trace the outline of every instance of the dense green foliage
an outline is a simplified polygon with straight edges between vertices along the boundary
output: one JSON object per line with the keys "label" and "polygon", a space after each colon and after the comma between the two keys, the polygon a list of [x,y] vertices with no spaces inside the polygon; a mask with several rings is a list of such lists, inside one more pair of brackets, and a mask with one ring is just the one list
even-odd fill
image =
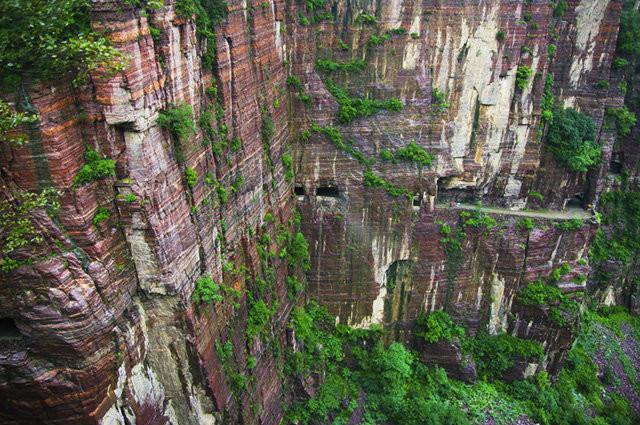
{"label": "dense green foliage", "polygon": [[12,193],[12,199],[6,199],[0,200],[0,244],[1,248],[0,255],[0,270],[10,272],[23,264],[27,264],[31,260],[21,260],[16,257],[16,250],[32,247],[44,241],[40,228],[35,225],[30,216],[33,211],[44,209],[51,216],[57,213],[59,209],[58,192],[52,188],[48,188],[39,193],[20,191]]}
{"label": "dense green foliage", "polygon": [[383,109],[396,112],[401,110],[403,106],[402,102],[398,99],[393,98],[391,99],[382,100],[363,98],[354,98],[349,96],[345,89],[339,86],[332,79],[326,79],[325,84],[328,91],[333,95],[340,106],[338,113],[338,118],[341,123],[350,123],[353,119],[361,117],[368,117]]}
{"label": "dense green foliage", "polygon": [[[552,284],[546,284],[541,279],[525,286],[521,291],[518,297],[518,301],[525,305],[533,305],[543,307],[547,309],[550,320],[558,326],[566,326],[569,322],[568,318],[572,321],[574,320],[579,311],[579,306],[577,302],[570,299],[562,293],[560,289]],[[563,272],[562,267],[554,270],[559,274]],[[551,282],[559,280],[554,276],[549,278]]]}
{"label": "dense green foliage", "polygon": [[388,149],[382,149],[380,152],[380,158],[385,161],[397,162],[398,160],[402,160],[417,163],[421,169],[425,166],[431,166],[434,159],[434,156],[416,143],[415,140],[411,140],[409,144],[405,147],[397,149],[394,153]]}
{"label": "dense green foliage", "polygon": [[366,63],[364,60],[356,59],[346,62],[342,63],[338,63],[332,60],[328,59],[318,59],[316,62],[316,68],[321,71],[326,73],[330,73],[338,71],[343,71],[349,73],[360,73],[366,69]]}
{"label": "dense green foliage", "polygon": [[526,217],[519,219],[516,223],[516,227],[522,230],[531,231],[535,228],[535,221],[531,218]]}
{"label": "dense green foliage", "polygon": [[632,129],[636,123],[636,115],[632,112],[625,106],[618,108],[608,108],[606,112],[609,120],[613,122],[616,127],[619,138],[623,138],[630,134]]}
{"label": "dense green foliage", "polygon": [[518,67],[516,74],[516,87],[522,90],[526,88],[528,85],[532,75],[533,75],[533,70],[525,65]]}
{"label": "dense green foliage", "polygon": [[[633,324],[637,334],[638,322],[625,313],[615,313],[608,317],[590,313],[585,331],[580,334],[575,348],[570,351],[566,364],[555,383],[551,383],[545,371],[524,380],[507,384],[496,379],[516,361],[540,361],[542,354],[541,344],[507,335],[490,336],[482,332],[476,337],[467,339],[466,346],[473,354],[483,379],[473,386],[448,378],[442,369],[426,367],[417,356],[399,342],[384,346],[380,327],[365,331],[334,324],[333,318],[314,302],[304,308],[298,307],[292,312],[290,325],[295,331],[298,349],[287,354],[288,374],[295,376],[323,376],[322,384],[314,396],[307,400],[295,402],[287,414],[285,423],[312,424],[345,424],[357,408],[360,395],[364,404],[363,424],[388,423],[403,425],[484,424],[490,416],[493,424],[510,425],[523,416],[528,416],[532,421],[547,425],[602,425],[606,423],[630,425],[634,420],[628,403],[617,394],[604,391],[606,375],[599,379],[599,371],[593,360],[596,350],[603,351],[612,342],[607,333],[621,336],[626,325]],[[621,349],[621,340],[617,340],[607,358],[612,360],[615,355],[626,365],[629,377],[637,371]]]}
{"label": "dense green foliage", "polygon": [[620,20],[620,27],[618,35],[617,51],[623,54],[636,57],[640,56],[640,12],[635,6],[635,0],[624,0],[624,6]]}
{"label": "dense green foliage", "polygon": [[92,223],[96,226],[100,224],[102,222],[107,220],[110,216],[110,212],[107,208],[103,207],[99,207],[92,221]]}
{"label": "dense green foliage", "polygon": [[198,179],[198,175],[196,171],[192,168],[188,167],[185,170],[185,179],[187,184],[189,188],[193,188],[196,186]]}
{"label": "dense green foliage", "polygon": [[565,109],[557,105],[553,111],[553,118],[547,136],[547,146],[558,162],[573,171],[580,172],[586,172],[590,168],[598,164],[601,156],[601,148],[595,141],[595,127],[591,118],[579,112],[572,108]]}
{"label": "dense green foliage", "polygon": [[421,336],[427,343],[434,343],[442,341],[452,342],[457,338],[462,339],[465,334],[464,329],[456,325],[448,314],[443,311],[437,311],[430,314],[422,314],[417,318],[416,325],[416,335]]}
{"label": "dense green foliage", "polygon": [[406,147],[400,148],[395,151],[394,157],[408,161],[414,162],[422,168],[425,166],[431,166],[434,158],[433,155],[428,152],[423,148],[416,144],[415,140],[412,140]]}
{"label": "dense green foliage", "polygon": [[116,160],[101,158],[99,154],[94,150],[88,147],[85,153],[85,163],[73,180],[76,185],[83,185],[93,181],[109,177],[115,176],[115,170]]}
{"label": "dense green foliage", "polygon": [[528,362],[537,362],[542,359],[543,351],[541,344],[530,340],[520,339],[507,334],[491,335],[484,333],[479,333],[473,340],[469,340],[469,349],[473,354],[476,364],[479,376],[491,380],[499,379],[509,368],[513,366],[516,360],[525,360]]}
{"label": "dense green foliage", "polygon": [[363,174],[364,180],[364,185],[367,187],[381,188],[385,190],[390,196],[396,197],[408,194],[407,189],[402,188],[395,185],[389,182],[385,179],[379,176],[370,170],[365,170]]}
{"label": "dense green foliage", "polygon": [[27,141],[27,137],[19,132],[19,128],[24,125],[31,123],[37,120],[37,116],[21,112],[15,111],[9,104],[0,99],[0,142],[5,142],[16,145],[21,145]]}
{"label": "dense green foliage", "polygon": [[195,288],[192,297],[193,304],[207,303],[220,302],[225,300],[220,291],[220,286],[212,278],[208,273],[198,278],[195,283]]}
{"label": "dense green foliage", "polygon": [[579,230],[584,226],[584,222],[581,219],[577,218],[572,218],[574,219],[563,220],[556,223],[555,224],[556,227],[561,230],[566,232],[571,231],[575,231]]}
{"label": "dense green foliage", "polygon": [[124,69],[125,62],[120,52],[110,46],[106,38],[93,32],[91,26],[91,0],[5,0],[0,3],[0,87],[14,87],[26,80],[48,80],[68,75],[73,76],[76,83],[84,82],[91,71],[100,68],[109,74]]}
{"label": "dense green foliage", "polygon": [[[623,186],[623,190],[613,191],[603,194],[600,200],[603,216],[602,222],[603,228],[598,230],[594,241],[591,246],[590,257],[597,262],[602,261],[615,260],[628,263],[637,256],[640,251],[640,192],[624,190]],[[600,276],[603,281],[607,281],[607,274]]]}
{"label": "dense green foliage", "polygon": [[196,132],[196,128],[193,119],[193,111],[191,106],[187,104],[182,104],[180,105],[172,105],[167,109],[160,111],[157,121],[158,125],[162,128],[169,131],[173,137],[179,141],[183,141]]}

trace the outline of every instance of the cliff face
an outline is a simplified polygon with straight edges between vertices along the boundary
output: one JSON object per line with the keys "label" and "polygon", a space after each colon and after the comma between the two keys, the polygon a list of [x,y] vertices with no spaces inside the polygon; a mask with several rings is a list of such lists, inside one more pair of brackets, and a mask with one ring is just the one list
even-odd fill
{"label": "cliff face", "polygon": [[[308,142],[297,145],[298,172],[296,180],[306,233],[310,236],[313,266],[309,274],[310,294],[329,306],[342,323],[360,327],[380,322],[401,329],[410,325],[420,312],[445,308],[473,332],[487,324],[492,331],[507,330],[545,342],[553,365],[572,341],[566,331],[548,326],[535,330],[538,318],[514,306],[516,291],[527,282],[546,276],[564,262],[570,264],[575,273],[588,274],[588,266],[581,266],[595,226],[564,232],[551,224],[567,217],[540,214],[532,232],[519,229],[509,207],[544,207],[558,212],[569,203],[595,204],[606,183],[615,132],[602,126],[605,108],[622,104],[621,92],[594,88],[597,81],[609,78],[621,4],[617,2],[570,2],[563,19],[555,18],[550,3],[482,2],[466,5],[407,2],[361,3],[337,3],[337,15],[345,18],[334,23],[321,23],[318,30],[295,28],[294,40],[306,37],[305,50],[292,56],[292,73],[302,73],[315,107],[298,117],[298,127],[333,120],[339,106],[320,80],[331,78],[357,95],[378,98],[398,97],[405,105],[401,113],[383,112],[339,128],[345,140],[350,140],[354,149],[375,160],[368,167],[384,179],[415,194],[413,201],[388,195],[384,189],[363,186],[365,167],[352,156],[338,149],[322,134],[313,134]],[[541,105],[545,82],[551,74],[557,100],[587,113],[595,119],[604,153],[600,167],[588,173],[571,173],[558,166],[541,145]],[[441,225],[458,226],[458,211],[451,211],[450,201],[472,200],[507,207],[491,215],[499,221],[499,231],[467,233],[456,268],[442,241]],[[413,140],[435,155],[434,166],[422,169],[411,163],[379,160],[382,150],[397,151]],[[360,74],[324,74],[313,67],[317,57],[343,62],[363,58],[367,65]],[[532,81],[522,89],[516,87],[517,70],[525,66],[532,70]],[[391,35],[383,44],[373,46],[368,40],[385,32]],[[366,25],[356,18],[365,15],[377,15],[377,25]],[[407,269],[401,285],[394,281],[398,265]],[[337,188],[337,197],[317,196],[326,187]],[[436,90],[444,94],[445,109],[432,93]],[[580,291],[584,286],[567,283],[566,291]],[[340,49],[340,40],[349,46],[349,50]]]}
{"label": "cliff face", "polygon": [[[205,273],[239,291],[263,272],[256,251],[256,233],[275,235],[291,216],[290,185],[284,180],[281,159],[288,137],[286,103],[275,109],[271,102],[286,79],[281,60],[273,48],[275,27],[272,7],[254,15],[250,22],[240,2],[233,6],[217,37],[217,82],[201,62],[203,47],[197,40],[195,22],[177,17],[171,3],[149,16],[116,2],[94,2],[94,26],[109,31],[113,44],[129,56],[127,71],[108,80],[94,75],[93,85],[76,88],[64,82],[29,86],[20,102],[32,104],[39,116],[30,144],[20,147],[2,146],[3,188],[33,190],[52,185],[61,191],[61,210],[55,222],[42,213],[35,219],[46,235],[46,243],[33,256],[33,263],[3,277],[0,293],[2,316],[12,318],[22,337],[2,350],[2,416],[9,423],[33,423],[42,420],[52,423],[215,423],[214,412],[230,410],[274,424],[280,416],[280,387],[273,347],[281,341],[290,304],[285,291],[286,261],[275,260],[272,299],[281,302],[273,318],[273,342],[249,344],[242,337],[247,314],[245,295],[235,306],[233,301],[197,308],[190,301],[196,279]],[[156,124],[159,111],[173,104],[191,104],[196,119],[213,106],[204,91],[216,83],[229,137],[243,140],[238,152],[225,151],[226,159],[215,158],[201,130],[180,143],[181,159],[169,134]],[[216,342],[232,341],[234,365],[242,372],[250,355],[257,358],[254,389],[235,399],[225,370],[216,354]],[[117,162],[117,177],[74,187],[73,179],[84,163],[85,144]],[[263,116],[270,115],[276,130],[265,150],[259,133]],[[228,201],[223,206],[214,186],[205,182],[206,174],[229,190]],[[91,223],[100,206],[108,209],[111,217],[95,226]],[[185,180],[185,169],[194,169],[199,177],[193,188]],[[150,23],[162,33],[155,41],[149,33]],[[241,176],[244,183],[232,192],[229,188]],[[266,213],[274,214],[273,222],[262,221]]]}
{"label": "cliff face", "polygon": [[[563,18],[554,18],[550,1],[524,2],[336,1],[321,12],[332,15],[304,25],[300,16],[309,15],[302,2],[230,2],[228,15],[216,30],[216,67],[207,69],[202,60],[207,47],[194,22],[176,14],[173,0],[149,14],[116,1],[93,1],[94,28],[108,31],[113,44],[129,57],[126,71],[111,78],[93,73],[91,83],[77,88],[67,81],[29,84],[8,99],[37,111],[39,120],[29,128],[30,143],[20,147],[0,143],[3,200],[17,188],[36,191],[51,185],[60,191],[60,213],[52,219],[39,209],[31,217],[45,241],[22,254],[31,263],[1,277],[0,316],[19,333],[0,348],[0,416],[4,423],[194,424],[219,422],[278,423],[291,394],[283,378],[284,349],[293,343],[285,325],[299,295],[288,290],[287,277],[303,275],[284,255],[264,255],[282,250],[282,235],[297,231],[293,209],[299,207],[311,255],[306,297],[319,299],[343,323],[362,328],[381,322],[400,340],[420,312],[445,308],[473,333],[484,327],[545,342],[547,369],[556,371],[572,341],[571,329],[550,322],[545,312],[518,305],[515,294],[525,283],[546,275],[563,263],[570,263],[574,273],[563,277],[560,287],[579,296],[585,285],[571,280],[590,271],[583,261],[596,226],[564,231],[554,224],[573,217],[560,209],[572,198],[595,205],[604,189],[616,131],[602,127],[605,108],[623,103],[617,88],[598,90],[593,84],[609,77],[621,2],[598,0],[569,1]],[[604,152],[602,166],[588,173],[568,173],[540,145],[541,103],[547,76],[553,74],[556,99],[593,117]],[[399,98],[404,106],[400,112],[381,112],[338,127],[352,154],[338,148],[319,130],[299,139],[313,122],[322,127],[334,122],[339,105],[325,86],[329,77],[355,97]],[[463,229],[459,209],[449,201],[472,199],[503,208],[486,213],[498,222],[495,228],[467,227],[458,252],[446,250],[441,226]],[[160,111],[189,104],[200,127],[186,139],[178,140],[157,123]],[[87,146],[116,161],[116,176],[77,186],[73,180],[83,166]],[[414,163],[374,160],[364,165],[353,157],[355,151],[369,158],[407,146],[411,140],[434,155],[433,166],[418,168]],[[206,274],[229,289],[224,301],[200,305],[191,301],[197,279]],[[257,298],[265,299],[271,313],[259,334],[245,332]],[[316,60],[365,61],[360,73],[318,71]],[[509,207],[545,207],[552,211],[533,215],[534,229],[524,230]],[[392,196],[382,188],[363,185],[367,170],[412,195]],[[527,65],[533,76],[523,89],[516,88],[517,69]],[[225,139],[242,141],[217,153],[211,145]],[[287,75],[301,78],[301,91],[287,90]],[[296,180],[288,179],[288,154],[292,154]],[[109,212],[107,220],[93,223],[101,207]],[[186,170],[196,171],[197,182],[189,182]],[[212,139],[206,128],[225,129]],[[372,36],[386,35],[380,44],[370,42]],[[364,15],[376,16],[376,23],[365,23]],[[312,96],[308,106],[301,95]],[[266,293],[257,282],[267,282]]]}

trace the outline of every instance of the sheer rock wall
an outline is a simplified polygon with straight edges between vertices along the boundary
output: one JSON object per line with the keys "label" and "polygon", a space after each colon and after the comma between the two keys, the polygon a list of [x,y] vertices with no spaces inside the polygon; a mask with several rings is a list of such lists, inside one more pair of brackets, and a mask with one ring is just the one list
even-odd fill
{"label": "sheer rock wall", "polygon": [[[588,266],[579,266],[594,229],[590,224],[578,231],[562,232],[548,219],[537,219],[534,231],[519,230],[516,217],[496,214],[497,230],[469,229],[455,274],[440,241],[441,222],[457,226],[459,211],[441,207],[452,199],[480,198],[487,204],[558,209],[577,193],[593,204],[603,188],[614,135],[601,127],[605,107],[623,102],[617,90],[595,90],[594,83],[609,76],[621,1],[598,0],[569,1],[566,16],[554,20],[549,1],[532,1],[529,10],[536,25],[524,23],[525,1],[338,1],[328,7],[337,20],[302,26],[298,13],[305,13],[304,2],[277,0],[266,3],[231,0],[228,15],[216,31],[216,71],[203,68],[204,42],[198,38],[194,21],[176,16],[173,0],[149,15],[116,1],[95,0],[94,26],[108,31],[114,44],[129,56],[128,70],[111,78],[94,74],[90,84],[75,88],[68,80],[29,85],[10,99],[37,110],[40,121],[29,129],[31,143],[19,148],[0,143],[3,197],[12,189],[36,190],[52,185],[61,191],[61,211],[54,221],[40,211],[33,217],[46,239],[32,255],[33,263],[1,277],[0,312],[16,324],[22,336],[0,347],[0,420],[8,424],[148,424],[279,423],[289,388],[282,382],[283,347],[287,345],[286,321],[293,303],[286,294],[287,261],[275,259],[276,285],[269,298],[279,303],[268,342],[246,341],[247,298],[196,308],[191,301],[195,280],[204,273],[240,291],[261,275],[256,236],[265,233],[275,240],[279,225],[288,223],[297,202],[313,260],[306,297],[318,298],[343,322],[360,327],[382,322],[401,340],[419,312],[445,308],[473,332],[484,326],[494,332],[505,331],[546,342],[548,368],[557,368],[572,339],[570,331],[551,324],[541,312],[516,305],[515,294],[524,282],[546,275],[562,262],[569,262],[577,273],[588,274]],[[360,75],[336,74],[333,78],[354,94],[379,98],[398,97],[405,105],[401,113],[382,112],[340,127],[343,137],[368,156],[377,157],[382,148],[396,149],[413,140],[437,156],[433,166],[420,171],[414,164],[376,161],[372,169],[389,181],[417,193],[420,205],[363,185],[363,167],[319,134],[300,144],[298,135],[312,123],[333,123],[338,105],[326,90],[315,64],[318,57],[337,60],[364,59],[368,65]],[[605,152],[603,166],[585,176],[568,173],[543,151],[539,139],[541,97],[547,73],[554,73],[556,97],[594,117]],[[214,76],[230,138],[242,138],[242,148],[222,160],[213,155],[200,130],[180,144],[185,162],[177,155],[172,137],[156,123],[159,111],[173,104],[191,104],[196,122],[211,101],[206,94]],[[87,145],[117,161],[117,177],[73,187]],[[207,171],[227,188],[242,174],[245,182],[224,206],[204,179]],[[312,107],[287,92],[285,81],[288,74],[300,76]],[[292,143],[296,183],[286,182],[281,158]],[[535,75],[524,90],[515,89],[516,70],[523,65],[531,66]],[[395,28],[407,30],[376,47],[365,46],[370,36]],[[233,367],[221,363],[215,345],[229,340],[233,344]],[[265,115],[271,116],[276,132],[265,151],[260,132]],[[433,111],[432,89],[446,93],[447,110]],[[95,226],[91,223],[99,207],[110,209],[110,219]],[[317,187],[338,188],[339,198],[315,196]],[[378,25],[368,26],[355,21],[363,12],[377,16]],[[234,391],[236,374],[251,376],[245,391]],[[197,184],[190,189],[184,177],[188,166],[200,175]],[[527,196],[534,190],[545,196],[543,206]],[[151,37],[149,23],[162,31],[158,40]],[[566,276],[565,290],[581,292]],[[258,360],[251,372],[246,366],[249,355]],[[228,262],[245,273],[223,271]],[[551,43],[558,47],[552,61],[547,53]],[[263,222],[267,211],[275,215],[275,223]],[[293,197],[292,185],[305,194]],[[338,37],[350,47],[338,49]]]}

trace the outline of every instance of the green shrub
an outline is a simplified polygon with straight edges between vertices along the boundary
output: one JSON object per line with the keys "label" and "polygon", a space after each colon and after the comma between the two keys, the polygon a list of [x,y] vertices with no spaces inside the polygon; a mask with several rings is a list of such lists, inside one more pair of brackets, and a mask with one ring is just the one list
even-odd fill
{"label": "green shrub", "polygon": [[563,297],[562,292],[557,287],[545,284],[543,281],[539,280],[529,284],[522,289],[518,298],[521,303],[525,305],[534,305],[539,306],[548,305],[560,302]]}
{"label": "green shrub", "polygon": [[220,287],[212,278],[209,274],[204,274],[197,279],[195,283],[195,288],[192,297],[192,302],[195,304],[222,302],[224,299],[220,292]]}
{"label": "green shrub", "polygon": [[285,172],[285,180],[288,182],[292,182],[294,178],[293,167],[293,159],[291,155],[292,154],[286,153],[284,154],[283,154],[281,159]]}
{"label": "green shrub", "polygon": [[276,309],[268,307],[264,300],[261,299],[256,301],[251,302],[249,307],[246,332],[248,337],[252,338],[262,333],[271,320],[272,317]]}
{"label": "green shrub", "polygon": [[379,155],[382,160],[385,161],[395,161],[395,157],[393,153],[388,149],[387,150],[386,148],[381,150]]}
{"label": "green shrub", "polygon": [[302,89],[302,85],[301,80],[300,78],[296,76],[291,75],[287,77],[287,85],[290,87],[295,88],[293,89],[298,90]]}
{"label": "green shrub", "polygon": [[614,122],[617,129],[618,136],[621,138],[628,136],[635,125],[637,120],[636,115],[625,106],[617,108],[607,108],[606,113],[608,119]]}
{"label": "green shrub", "polygon": [[27,140],[27,136],[16,131],[19,127],[37,121],[37,117],[38,116],[16,111],[7,103],[0,99],[0,142],[6,142],[18,146],[23,145]]}
{"label": "green shrub", "polygon": [[263,144],[269,144],[274,135],[275,131],[275,127],[273,122],[270,116],[265,115],[262,120],[261,133],[261,137]]}
{"label": "green shrub", "polygon": [[575,218],[573,219],[565,220],[555,223],[555,226],[559,229],[566,232],[580,230],[584,226],[584,222],[580,219]]}
{"label": "green shrub", "polygon": [[631,57],[637,57],[640,53],[640,11],[636,8],[634,3],[630,1],[625,1],[620,19],[620,23],[617,44],[617,51]]}
{"label": "green shrub", "polygon": [[404,195],[411,194],[408,190],[394,185],[389,182],[383,178],[378,176],[370,170],[365,170],[363,175],[364,179],[364,185],[367,187],[372,187],[381,188],[385,190],[390,196],[396,197]]}
{"label": "green shrub", "polygon": [[617,57],[613,59],[612,64],[613,69],[617,70],[621,70],[625,68],[629,65],[629,61],[628,60],[624,58]]}
{"label": "green shrub", "polygon": [[526,217],[518,220],[516,224],[516,227],[522,230],[531,231],[535,228],[535,221],[531,218]]}
{"label": "green shrub", "polygon": [[106,220],[110,217],[110,212],[107,208],[103,207],[99,207],[92,221],[93,225],[96,226],[100,223]]}
{"label": "green shrub", "polygon": [[516,87],[523,90],[527,87],[532,76],[533,72],[531,68],[525,65],[518,67],[516,74]]}
{"label": "green shrub", "polygon": [[327,79],[325,83],[327,90],[333,95],[340,106],[338,113],[338,118],[340,122],[349,123],[354,119],[358,117],[365,117],[370,116],[382,109],[396,112],[402,109],[403,105],[399,99],[393,99],[382,100],[354,98],[350,97],[346,91],[335,83],[331,79]]}
{"label": "green shrub", "polygon": [[547,54],[549,58],[551,58],[555,55],[556,49],[556,45],[554,44],[549,44],[547,48]]}
{"label": "green shrub", "polygon": [[414,39],[419,39],[419,34],[416,32],[412,32],[410,35],[411,38]]}
{"label": "green shrub", "polygon": [[349,73],[360,73],[366,69],[366,63],[364,60],[356,59],[346,62],[342,63],[338,63],[332,60],[328,59],[318,59],[316,62],[316,68],[320,71],[326,73],[330,73],[338,71],[343,71]]}
{"label": "green shrub", "polygon": [[299,24],[302,26],[308,26],[310,23],[309,19],[303,14],[300,12],[298,15],[299,20]]}
{"label": "green shrub", "polygon": [[542,121],[549,123],[553,120],[553,111],[555,100],[553,95],[553,91],[554,78],[552,74],[548,74],[546,78],[541,101]]}
{"label": "green shrub", "polygon": [[196,186],[198,179],[198,175],[196,171],[192,168],[186,168],[185,171],[185,177],[188,187],[192,189]]}
{"label": "green shrub", "polygon": [[498,30],[496,34],[496,40],[500,42],[504,41],[506,35],[505,31],[501,30]]}
{"label": "green shrub", "polygon": [[472,211],[464,211],[460,212],[459,216],[462,223],[462,228],[471,227],[489,230],[496,226],[496,222],[494,218],[487,214],[482,211],[480,204],[476,209]]}
{"label": "green shrub", "polygon": [[463,328],[457,326],[446,312],[442,311],[436,311],[430,314],[423,313],[417,318],[416,325],[416,335],[421,336],[427,343],[434,343],[442,341],[446,341],[451,342],[458,338],[460,339],[464,338],[465,333]]}
{"label": "green shrub", "polygon": [[367,14],[361,14],[357,19],[358,22],[367,25],[374,25],[378,23],[378,22],[377,18],[373,15]]}
{"label": "green shrub", "polygon": [[179,141],[183,141],[196,132],[196,128],[193,119],[193,111],[191,106],[186,104],[179,105],[170,105],[168,109],[160,111],[157,122],[160,127],[170,132],[173,137]]}
{"label": "green shrub", "polygon": [[479,333],[469,344],[475,360],[479,376],[483,378],[491,380],[500,379],[507,370],[514,365],[515,360],[522,359],[529,362],[538,362],[542,359],[543,353],[543,349],[541,344],[534,341],[517,338],[507,334],[493,335],[489,335],[485,333]]}
{"label": "green shrub", "polygon": [[596,88],[599,89],[608,89],[610,85],[608,80],[601,79],[603,80],[598,80],[595,85]]}
{"label": "green shrub", "polygon": [[547,145],[557,161],[571,170],[578,172],[586,172],[590,168],[596,165],[600,162],[601,152],[601,147],[594,142],[595,138],[595,127],[591,118],[579,112],[572,108],[565,109],[557,105],[553,111],[553,120],[550,126],[547,136]]}
{"label": "green shrub", "polygon": [[553,10],[553,13],[554,17],[560,18],[564,16],[566,12],[567,7],[567,3],[566,0],[558,0]]}
{"label": "green shrub", "polygon": [[442,92],[437,88],[432,88],[432,106],[438,111],[443,111],[449,108],[450,104],[446,102],[446,96],[444,92]]}
{"label": "green shrub", "polygon": [[412,140],[406,147],[396,150],[394,157],[408,161],[416,162],[422,169],[425,166],[431,166],[434,158],[433,155],[428,152],[423,148],[416,144],[415,140]]}
{"label": "green shrub", "polygon": [[217,191],[218,197],[221,205],[225,205],[228,201],[228,193],[224,186],[220,185],[218,185],[216,189]]}
{"label": "green shrub", "polygon": [[307,240],[301,232],[296,232],[289,242],[287,247],[288,263],[291,267],[298,267],[307,272],[311,266]]}
{"label": "green shrub", "polygon": [[85,83],[91,71],[100,69],[110,75],[123,70],[126,64],[122,54],[108,43],[107,38],[94,32],[91,23],[92,3],[86,0],[52,0],[44,1],[22,0],[20,1],[3,1],[0,5],[0,87],[17,87],[22,81],[37,80],[50,80],[71,75],[76,83]]}
{"label": "green shrub", "polygon": [[10,199],[0,199],[0,271],[10,272],[22,265],[29,263],[32,259],[22,260],[16,258],[15,251],[32,247],[44,242],[40,227],[36,227],[30,217],[31,212],[38,209],[45,209],[49,216],[54,216],[59,210],[60,206],[58,198],[59,194],[54,188],[47,188],[39,193],[20,191],[13,192]]}
{"label": "green shrub", "polygon": [[102,159],[96,151],[91,148],[87,148],[85,152],[85,164],[74,178],[74,184],[80,186],[96,180],[115,176],[115,169],[116,161],[111,159]]}

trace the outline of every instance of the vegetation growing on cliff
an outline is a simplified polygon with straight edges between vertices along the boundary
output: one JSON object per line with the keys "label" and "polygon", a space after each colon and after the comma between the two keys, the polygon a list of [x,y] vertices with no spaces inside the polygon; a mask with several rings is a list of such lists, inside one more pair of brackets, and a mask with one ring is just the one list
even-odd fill
{"label": "vegetation growing on cliff", "polygon": [[340,106],[338,113],[338,120],[343,123],[350,123],[356,118],[370,116],[383,109],[396,112],[401,110],[403,106],[402,102],[398,99],[393,98],[383,100],[363,98],[358,98],[350,97],[345,89],[339,86],[331,79],[326,79],[324,82],[327,89],[334,97]]}
{"label": "vegetation growing on cliff", "polygon": [[109,177],[115,176],[115,169],[116,161],[108,158],[101,158],[97,152],[91,148],[87,148],[85,152],[85,164],[74,178],[74,184],[80,186],[89,183],[93,181]]}
{"label": "vegetation growing on cliff", "polygon": [[196,128],[193,119],[193,110],[190,104],[181,104],[179,105],[171,105],[166,109],[159,112],[157,122],[160,127],[168,131],[179,141],[183,141],[196,132]]}
{"label": "vegetation growing on cliff", "polygon": [[93,31],[91,25],[91,0],[50,0],[46,1],[26,0],[8,0],[0,3],[0,88],[15,88],[24,81],[43,80],[71,76],[76,84],[86,82],[90,72],[100,68],[103,73],[111,74],[123,70],[126,63],[121,53],[110,45],[106,37]]}
{"label": "vegetation growing on cliff", "polygon": [[21,145],[27,141],[27,136],[19,132],[20,127],[36,121],[37,117],[34,115],[16,111],[7,103],[0,98],[0,142],[6,142],[17,146]]}
{"label": "vegetation growing on cliff", "polygon": [[416,320],[416,335],[421,336],[427,343],[434,343],[442,341],[452,342],[456,339],[460,339],[464,338],[465,332],[463,328],[456,325],[448,314],[443,311],[436,311],[429,314],[422,313]]}
{"label": "vegetation growing on cliff", "polygon": [[553,110],[553,118],[547,136],[547,145],[549,150],[558,162],[574,172],[585,172],[600,162],[601,148],[595,141],[595,127],[591,118],[571,108],[565,109],[558,105]]}
{"label": "vegetation growing on cliff", "polygon": [[[401,425],[432,424],[478,424],[488,422],[507,425],[526,416],[532,421],[546,425],[569,424],[598,425],[608,423],[631,425],[635,419],[628,402],[619,395],[620,385],[609,386],[613,375],[602,374],[594,359],[606,352],[605,344],[611,344],[611,336],[624,337],[630,323],[634,328],[632,335],[638,335],[639,324],[626,313],[604,314],[589,313],[587,323],[557,380],[552,383],[546,372],[541,372],[524,380],[507,383],[498,380],[516,361],[537,362],[542,358],[542,344],[504,334],[493,336],[481,332],[477,337],[467,338],[466,348],[472,352],[482,378],[477,384],[470,385],[449,378],[442,369],[428,367],[421,362],[418,355],[400,343],[382,344],[382,330],[374,326],[371,330],[360,330],[334,324],[333,319],[323,308],[312,302],[305,308],[298,308],[293,312],[290,325],[295,331],[298,349],[288,353],[289,376],[296,380],[311,376],[324,376],[316,394],[307,400],[295,402],[286,417],[286,423],[312,424],[347,423],[353,415],[362,415],[362,423],[391,423]],[[616,339],[608,359],[627,364],[626,376],[634,376],[636,370],[620,347],[621,339]]]}
{"label": "vegetation growing on cliff", "polygon": [[636,123],[636,115],[632,112],[625,106],[618,108],[608,108],[606,112],[609,123],[607,124],[613,124],[617,129],[618,137],[621,139],[625,137],[630,134],[632,129]]}
{"label": "vegetation growing on cliff", "polygon": [[51,216],[55,215],[59,209],[58,192],[50,187],[38,193],[22,191],[17,191],[11,194],[12,198],[0,200],[0,244],[1,248],[0,257],[0,271],[9,272],[24,264],[28,264],[31,260],[27,258],[21,259],[17,257],[17,250],[28,249],[44,242],[42,229],[33,222],[31,215],[38,210],[44,210]]}

